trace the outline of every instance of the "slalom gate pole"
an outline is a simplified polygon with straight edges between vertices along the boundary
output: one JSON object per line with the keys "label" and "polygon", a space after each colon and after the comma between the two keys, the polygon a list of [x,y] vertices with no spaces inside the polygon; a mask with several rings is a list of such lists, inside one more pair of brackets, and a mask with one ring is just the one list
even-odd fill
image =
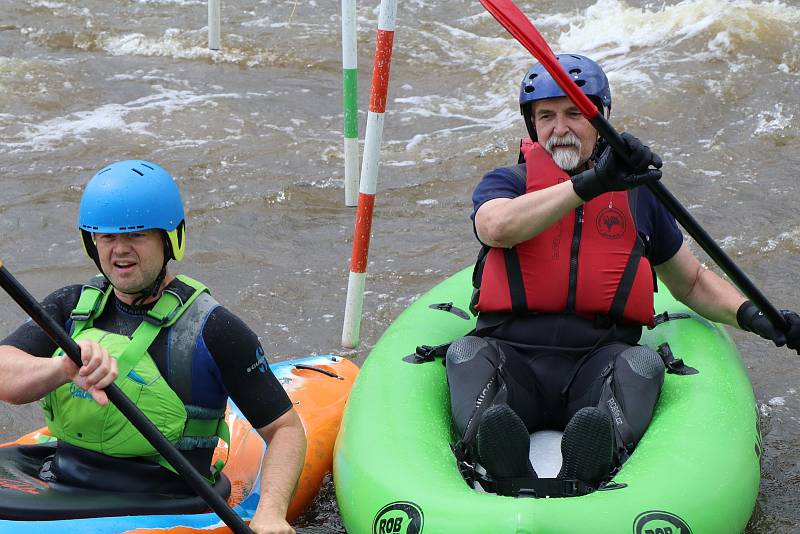
{"label": "slalom gate pole", "polygon": [[355,225],[342,337],[342,345],[347,348],[354,348],[358,345],[360,330],[368,254],[379,163],[387,96],[396,14],[396,0],[381,0],[368,115]]}
{"label": "slalom gate pole", "polygon": [[221,13],[220,4],[220,0],[208,0],[208,49],[216,51],[220,49],[220,17]]}
{"label": "slalom gate pole", "polygon": [[356,0],[342,0],[341,4],[342,14],[342,53],[343,75],[343,107],[344,161],[345,167],[344,171],[345,206],[356,206],[358,201],[359,172],[358,165],[358,137],[357,80],[357,45]]}

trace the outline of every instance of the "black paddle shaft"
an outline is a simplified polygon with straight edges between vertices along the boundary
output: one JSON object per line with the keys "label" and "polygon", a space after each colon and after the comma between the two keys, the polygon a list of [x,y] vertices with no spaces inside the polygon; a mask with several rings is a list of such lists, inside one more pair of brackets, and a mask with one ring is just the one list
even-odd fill
{"label": "black paddle shaft", "polygon": [[[678,222],[733,282],[745,296],[753,302],[757,307],[779,331],[784,332],[789,328],[783,316],[749,278],[719,246],[699,224],[688,211],[660,181],[646,185],[668,211],[675,217]],[[630,164],[629,151],[624,141],[614,128],[599,112],[590,121],[616,152],[623,156]]]}
{"label": "black paddle shaft", "polygon": [[[215,492],[198,472],[161,432],[120,389],[116,384],[112,383],[104,389],[109,399],[117,408],[186,481],[189,485],[209,506],[235,534],[252,534],[251,530],[231,508],[224,499]],[[66,354],[79,368],[82,364],[80,347],[67,333],[44,309],[39,303],[3,265],[0,260],[0,285],[11,297],[42,329]]]}

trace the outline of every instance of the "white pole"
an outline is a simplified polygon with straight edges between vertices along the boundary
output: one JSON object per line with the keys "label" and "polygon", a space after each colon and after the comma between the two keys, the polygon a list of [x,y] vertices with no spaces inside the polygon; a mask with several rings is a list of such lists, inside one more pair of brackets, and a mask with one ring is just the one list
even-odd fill
{"label": "white pole", "polygon": [[220,49],[220,0],[208,0],[208,48],[215,51]]}

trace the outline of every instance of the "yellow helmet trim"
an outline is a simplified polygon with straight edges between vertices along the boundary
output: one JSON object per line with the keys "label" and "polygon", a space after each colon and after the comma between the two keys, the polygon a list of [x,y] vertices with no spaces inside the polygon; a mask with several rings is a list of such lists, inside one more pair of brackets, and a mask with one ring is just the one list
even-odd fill
{"label": "yellow helmet trim", "polygon": [[176,261],[180,261],[184,257],[186,239],[185,230],[185,223],[182,221],[176,229],[166,232],[169,242],[173,257]]}

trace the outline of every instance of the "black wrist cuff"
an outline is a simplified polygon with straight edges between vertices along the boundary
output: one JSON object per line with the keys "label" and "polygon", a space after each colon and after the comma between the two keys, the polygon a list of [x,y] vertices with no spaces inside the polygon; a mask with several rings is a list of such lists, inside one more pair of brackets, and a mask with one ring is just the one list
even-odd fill
{"label": "black wrist cuff", "polygon": [[747,300],[738,308],[736,315],[737,322],[742,329],[753,333],[752,327],[753,319],[758,315],[759,311],[758,309],[751,301]]}
{"label": "black wrist cuff", "polygon": [[588,201],[596,197],[605,192],[605,190],[598,180],[594,169],[589,169],[571,177],[574,189],[577,195],[584,201]]}

